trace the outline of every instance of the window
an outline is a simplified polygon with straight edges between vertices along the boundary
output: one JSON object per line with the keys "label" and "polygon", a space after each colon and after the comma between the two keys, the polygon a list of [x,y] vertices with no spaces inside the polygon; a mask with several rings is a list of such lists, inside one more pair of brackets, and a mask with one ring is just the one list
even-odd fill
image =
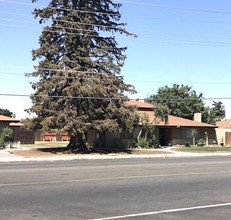
{"label": "window", "polygon": [[187,138],[192,138],[192,128],[183,128],[182,131],[182,138],[189,139]]}

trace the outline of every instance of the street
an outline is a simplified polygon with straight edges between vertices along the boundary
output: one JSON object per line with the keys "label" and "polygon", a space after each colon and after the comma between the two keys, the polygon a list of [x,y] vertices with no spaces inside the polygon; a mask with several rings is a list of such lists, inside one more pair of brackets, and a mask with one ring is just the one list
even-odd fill
{"label": "street", "polygon": [[108,160],[87,160],[43,162],[0,163],[0,209],[1,219],[11,220],[28,219],[51,220],[68,219],[66,220],[103,219],[157,219],[165,220],[180,219],[184,220],[203,219],[215,220],[230,219],[231,213],[231,157],[221,157],[183,158],[126,159]]}

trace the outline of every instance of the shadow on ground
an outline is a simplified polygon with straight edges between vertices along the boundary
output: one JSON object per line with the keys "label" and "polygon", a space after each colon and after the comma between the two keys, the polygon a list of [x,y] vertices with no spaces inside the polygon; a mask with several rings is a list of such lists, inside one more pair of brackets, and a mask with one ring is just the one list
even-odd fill
{"label": "shadow on ground", "polygon": [[91,155],[107,155],[112,154],[116,156],[117,155],[142,155],[165,154],[171,154],[170,152],[166,152],[159,149],[123,149],[125,148],[117,149],[108,148],[102,149],[97,149],[81,150],[71,150],[66,147],[67,146],[59,147],[54,146],[52,147],[33,148],[29,149],[17,150],[11,151],[11,153],[27,158],[50,157],[61,157],[70,156]]}
{"label": "shadow on ground", "polygon": [[103,154],[120,153],[131,154],[132,152],[132,150],[128,149],[100,149],[78,150],[71,150],[66,147],[53,147],[49,148],[37,148],[36,151],[40,152],[56,154],[97,154]]}

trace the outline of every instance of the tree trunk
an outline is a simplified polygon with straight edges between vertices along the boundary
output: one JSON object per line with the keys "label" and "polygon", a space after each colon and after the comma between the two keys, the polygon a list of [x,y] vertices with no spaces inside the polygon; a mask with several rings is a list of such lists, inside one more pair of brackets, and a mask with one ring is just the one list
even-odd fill
{"label": "tree trunk", "polygon": [[74,150],[78,150],[82,151],[86,150],[86,144],[83,138],[83,134],[79,132],[75,135],[71,135],[70,140],[70,141],[67,147],[69,148],[67,149]]}
{"label": "tree trunk", "polygon": [[72,150],[77,149],[76,140],[77,139],[76,136],[72,135],[70,137],[70,141],[68,145],[67,146],[69,150]]}
{"label": "tree trunk", "polygon": [[193,146],[195,146],[195,137],[193,137]]}
{"label": "tree trunk", "polygon": [[105,144],[106,138],[106,134],[104,130],[102,133],[102,148],[105,148],[106,146],[106,142]]}
{"label": "tree trunk", "polygon": [[143,126],[141,126],[140,130],[137,137],[137,140],[139,143],[141,135],[142,134]]}

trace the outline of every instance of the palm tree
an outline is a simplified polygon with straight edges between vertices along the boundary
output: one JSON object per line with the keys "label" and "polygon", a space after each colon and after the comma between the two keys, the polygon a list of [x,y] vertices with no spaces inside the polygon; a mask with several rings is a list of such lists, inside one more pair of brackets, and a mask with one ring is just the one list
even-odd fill
{"label": "palm tree", "polygon": [[193,144],[195,147],[195,138],[198,133],[197,129],[193,128],[191,131],[191,135],[193,138]]}

